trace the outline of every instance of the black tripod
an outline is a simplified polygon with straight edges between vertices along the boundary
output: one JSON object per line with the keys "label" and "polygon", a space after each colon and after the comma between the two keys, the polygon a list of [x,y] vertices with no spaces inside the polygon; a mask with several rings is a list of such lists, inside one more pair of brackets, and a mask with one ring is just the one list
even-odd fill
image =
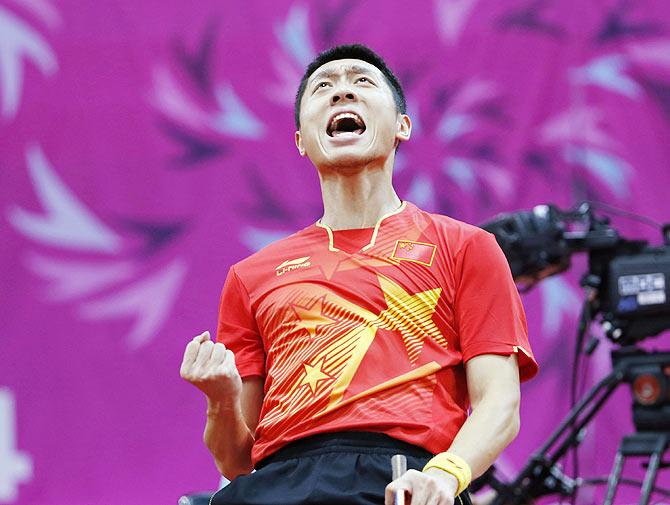
{"label": "black tripod", "polygon": [[643,432],[624,437],[617,452],[613,468],[608,481],[608,490],[604,505],[612,505],[621,477],[624,461],[627,457],[634,456],[644,457],[648,459],[647,471],[642,486],[640,505],[647,505],[654,487],[658,471],[662,463],[662,456],[668,447],[670,434],[665,432]]}
{"label": "black tripod", "polygon": [[[556,463],[574,446],[579,445],[581,432],[617,387],[623,383],[632,383],[642,370],[647,370],[651,367],[665,368],[670,362],[670,352],[656,353],[649,353],[632,346],[612,351],[613,371],[598,383],[579,401],[545,443],[530,459],[514,480],[508,483],[497,483],[492,486],[498,493],[492,505],[521,505],[541,496],[550,494],[573,495],[578,485],[576,481],[564,475]],[[619,483],[625,458],[629,456],[649,456],[649,463],[643,486],[640,505],[647,505],[654,486],[658,470],[662,466],[661,459],[669,443],[670,431],[643,431],[624,438],[617,453],[613,469],[608,481],[608,491],[605,503],[611,505]],[[661,411],[661,415],[667,415],[666,411]]]}

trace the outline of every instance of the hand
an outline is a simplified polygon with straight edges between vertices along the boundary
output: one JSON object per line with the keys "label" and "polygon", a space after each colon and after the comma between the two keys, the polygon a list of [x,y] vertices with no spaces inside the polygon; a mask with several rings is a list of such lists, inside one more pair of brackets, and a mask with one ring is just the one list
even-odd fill
{"label": "hand", "polygon": [[234,406],[239,402],[242,390],[242,380],[236,367],[234,354],[221,343],[215,343],[211,341],[209,332],[205,331],[187,344],[180,370],[181,377],[194,385],[206,395],[210,403],[214,403],[220,406]]}
{"label": "hand", "polygon": [[425,472],[410,469],[404,475],[392,482],[386,487],[385,498],[385,505],[394,505],[394,498],[397,490],[405,490],[411,497],[407,505],[453,505],[458,487],[458,482],[456,478],[448,472],[435,468],[430,468]]}

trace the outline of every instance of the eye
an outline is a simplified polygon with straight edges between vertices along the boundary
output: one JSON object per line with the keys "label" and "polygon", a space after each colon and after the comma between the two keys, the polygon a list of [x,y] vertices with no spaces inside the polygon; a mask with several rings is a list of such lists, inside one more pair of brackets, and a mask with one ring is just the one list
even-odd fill
{"label": "eye", "polygon": [[367,77],[358,77],[360,78],[356,79],[356,83],[361,82],[375,84]]}
{"label": "eye", "polygon": [[314,84],[311,93],[314,94],[323,89],[329,86],[330,86],[330,82],[326,81],[319,81],[318,83]]}

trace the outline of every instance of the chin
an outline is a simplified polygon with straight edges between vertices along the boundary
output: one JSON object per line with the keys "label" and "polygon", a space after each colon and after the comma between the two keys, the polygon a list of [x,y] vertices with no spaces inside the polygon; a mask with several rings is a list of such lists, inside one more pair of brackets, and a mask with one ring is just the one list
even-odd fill
{"label": "chin", "polygon": [[330,153],[323,158],[324,165],[334,168],[361,168],[377,158],[368,152],[362,152],[357,149],[347,149],[341,148],[342,151],[334,153]]}
{"label": "chin", "polygon": [[352,168],[361,167],[382,157],[379,146],[371,145],[363,139],[347,139],[342,142],[324,142],[320,153],[324,165],[332,167]]}

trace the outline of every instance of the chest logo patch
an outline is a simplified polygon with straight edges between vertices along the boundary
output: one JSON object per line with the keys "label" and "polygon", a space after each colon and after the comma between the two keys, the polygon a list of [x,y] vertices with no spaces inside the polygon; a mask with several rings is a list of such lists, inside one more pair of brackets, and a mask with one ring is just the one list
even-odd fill
{"label": "chest logo patch", "polygon": [[390,258],[397,260],[415,262],[430,267],[432,264],[437,248],[435,244],[426,243],[407,240],[397,240],[392,254]]}
{"label": "chest logo patch", "polygon": [[310,258],[309,256],[303,257],[292,260],[287,260],[282,263],[276,267],[276,275],[279,276],[283,275],[288,272],[299,269],[304,268],[311,266]]}

